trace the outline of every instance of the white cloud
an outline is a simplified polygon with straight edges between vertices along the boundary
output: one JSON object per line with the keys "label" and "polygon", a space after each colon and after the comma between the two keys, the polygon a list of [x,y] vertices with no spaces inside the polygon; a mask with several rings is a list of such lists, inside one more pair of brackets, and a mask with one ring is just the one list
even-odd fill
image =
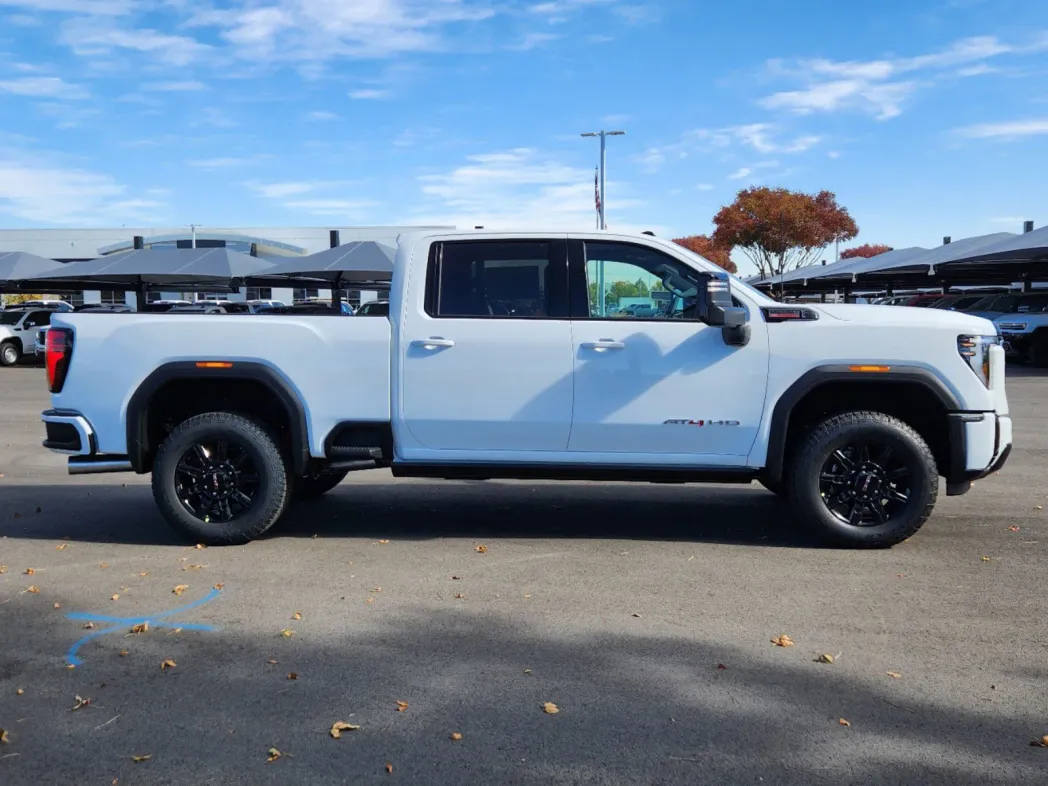
{"label": "white cloud", "polygon": [[172,35],[149,29],[122,29],[109,26],[95,18],[79,18],[68,21],[62,28],[60,41],[71,48],[75,54],[90,57],[109,55],[116,50],[127,50],[145,53],[168,65],[185,66],[197,61],[212,51],[213,47],[186,36]]}
{"label": "white cloud", "polygon": [[838,151],[827,151],[827,157],[831,159],[836,159],[840,158],[842,154]]}
{"label": "white cloud", "polygon": [[697,129],[684,133],[679,142],[650,148],[634,159],[646,172],[657,172],[670,158],[683,159],[693,150],[707,153],[724,150],[736,145],[750,148],[761,154],[795,154],[805,152],[822,142],[822,137],[810,133],[784,139],[781,129],[770,123],[754,123],[711,129]]}
{"label": "white cloud", "polygon": [[358,100],[375,100],[387,98],[390,92],[384,90],[367,88],[369,89],[359,89],[351,91],[348,95],[351,99]]}
{"label": "white cloud", "polygon": [[307,118],[311,120],[321,121],[334,120],[339,117],[336,113],[328,111],[313,111],[308,113]]}
{"label": "white cloud", "polygon": [[561,38],[562,36],[556,34],[532,32],[525,34],[520,41],[507,47],[507,49],[515,51],[529,51],[551,41]]}
{"label": "white cloud", "polygon": [[770,160],[758,162],[745,167],[742,167],[728,175],[726,179],[733,180],[737,180],[747,178],[754,174],[757,170],[764,169],[775,169],[779,167],[779,161]]}
{"label": "white cloud", "polygon": [[0,7],[16,7],[38,12],[66,12],[96,16],[116,16],[131,13],[137,0],[0,0]]}
{"label": "white cloud", "polygon": [[35,222],[62,225],[95,225],[133,220],[144,221],[156,218],[158,209],[164,207],[161,202],[126,197],[126,187],[109,175],[76,168],[66,168],[44,161],[35,160],[25,153],[7,158],[0,157],[0,212]]}
{"label": "white cloud", "polygon": [[280,199],[292,196],[298,196],[317,191],[350,185],[352,181],[295,181],[289,182],[271,183],[267,184],[252,182],[244,184],[259,196],[267,198]]}
{"label": "white cloud", "polygon": [[425,127],[417,129],[407,129],[394,138],[392,144],[396,147],[410,147],[421,141],[432,139],[440,134],[440,130],[436,128],[428,128]]}
{"label": "white cloud", "polygon": [[733,180],[738,179],[742,179],[748,177],[753,171],[752,169],[747,167],[743,167],[728,175],[727,179]]}
{"label": "white cloud", "polygon": [[30,15],[24,14],[13,14],[0,17],[0,22],[11,25],[21,27],[32,27],[41,25],[41,20]]}
{"label": "white cloud", "polygon": [[310,213],[321,216],[334,217],[356,218],[365,215],[379,203],[369,200],[316,199],[312,200],[289,201],[284,203],[286,208]]}
{"label": "white cloud", "polygon": [[856,111],[870,114],[881,121],[901,115],[907,101],[919,90],[931,83],[949,68],[955,76],[973,76],[988,73],[993,69],[984,61],[1004,55],[1021,55],[1042,51],[1048,47],[1048,37],[1042,36],[1026,44],[1007,44],[992,36],[976,36],[957,41],[941,51],[910,57],[894,57],[865,61],[835,61],[821,58],[802,60],[793,63],[777,60],[769,60],[766,67],[771,75],[805,83],[800,88],[776,92],[759,100],[760,105],[769,109],[783,109],[802,114]]}
{"label": "white cloud", "polygon": [[86,89],[77,85],[71,84],[57,77],[25,77],[9,80],[0,80],[0,93],[5,93],[36,98],[49,98],[65,100],[79,100],[88,98],[90,94]]}
{"label": "white cloud", "polygon": [[[575,167],[547,157],[532,149],[521,148],[494,153],[469,156],[464,164],[446,172],[421,176],[419,180],[425,203],[411,214],[398,218],[406,223],[470,226],[480,225],[490,228],[544,229],[548,230],[591,229],[595,226],[594,174],[592,169]],[[610,230],[637,231],[649,229],[658,233],[665,231],[664,227],[638,224],[634,215],[645,203],[630,196],[627,184],[612,180],[606,186],[607,222]]]}
{"label": "white cloud", "polygon": [[999,139],[1008,140],[1048,134],[1048,118],[992,123],[979,124],[957,129],[956,133],[967,138],[980,139]]}
{"label": "white cloud", "polygon": [[204,91],[209,89],[205,83],[194,80],[188,80],[184,81],[175,81],[157,82],[146,84],[143,89],[152,91],[169,92],[185,92]]}
{"label": "white cloud", "polygon": [[703,191],[709,191],[714,189],[716,187],[712,184],[704,183],[700,183],[695,186],[696,190]]}
{"label": "white cloud", "polygon": [[246,166],[258,163],[259,157],[255,156],[253,157],[219,157],[208,159],[192,160],[186,161],[187,165],[206,170],[211,170]]}

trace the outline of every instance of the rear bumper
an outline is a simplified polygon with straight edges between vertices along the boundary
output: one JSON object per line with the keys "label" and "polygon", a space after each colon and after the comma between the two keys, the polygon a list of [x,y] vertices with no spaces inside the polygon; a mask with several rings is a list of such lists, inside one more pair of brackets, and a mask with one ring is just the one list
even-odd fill
{"label": "rear bumper", "polygon": [[952,466],[947,481],[947,496],[957,496],[966,493],[974,481],[984,478],[1000,470],[1008,460],[1012,449],[1012,422],[1010,417],[991,413],[952,413],[950,417],[950,427]]}
{"label": "rear bumper", "polygon": [[87,419],[81,414],[74,411],[53,409],[42,412],[41,419],[45,427],[45,438],[42,443],[44,447],[54,452],[68,456],[68,470],[70,474],[92,474],[104,472],[123,472],[132,470],[127,456],[98,453],[96,433]]}

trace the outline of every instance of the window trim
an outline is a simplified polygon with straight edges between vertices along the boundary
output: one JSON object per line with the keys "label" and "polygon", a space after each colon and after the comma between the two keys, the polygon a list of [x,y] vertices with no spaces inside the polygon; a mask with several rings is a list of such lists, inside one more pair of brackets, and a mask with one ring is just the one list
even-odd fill
{"label": "window trim", "polygon": [[698,319],[657,319],[627,316],[607,315],[602,317],[589,314],[589,293],[586,266],[587,261],[586,246],[589,242],[611,244],[631,247],[658,254],[701,275],[712,276],[709,272],[696,268],[673,255],[649,245],[616,239],[574,239],[569,242],[569,284],[572,319],[579,321],[656,324],[704,324]]}
{"label": "window trim", "polygon": [[[562,237],[503,238],[450,240],[436,241],[430,246],[424,293],[424,312],[430,319],[447,320],[545,321],[570,320],[567,241]],[[549,314],[540,316],[464,315],[440,315],[437,311],[440,275],[442,271],[444,246],[449,245],[458,246],[504,244],[523,243],[529,244],[542,243],[549,244],[549,254],[546,261],[550,268]]]}

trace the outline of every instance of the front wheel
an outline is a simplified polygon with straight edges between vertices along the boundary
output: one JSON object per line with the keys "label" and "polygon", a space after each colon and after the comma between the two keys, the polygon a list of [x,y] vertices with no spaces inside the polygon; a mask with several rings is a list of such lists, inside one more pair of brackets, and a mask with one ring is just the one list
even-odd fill
{"label": "front wheel", "polygon": [[283,457],[272,434],[261,423],[233,413],[215,412],[192,417],[177,426],[159,448],[153,466],[152,487],[155,500],[168,523],[198,543],[213,545],[242,544],[259,537],[279,520],[287,504],[289,494],[288,477]]}
{"label": "front wheel", "polygon": [[0,365],[5,366],[11,366],[16,364],[20,358],[20,351],[17,345],[12,341],[0,345]]}
{"label": "front wheel", "polygon": [[931,514],[938,495],[938,473],[934,457],[922,437],[906,423],[885,414],[876,412],[851,412],[831,417],[814,428],[797,454],[791,474],[790,500],[801,520],[838,545],[865,548],[889,547],[903,541],[917,532]]}

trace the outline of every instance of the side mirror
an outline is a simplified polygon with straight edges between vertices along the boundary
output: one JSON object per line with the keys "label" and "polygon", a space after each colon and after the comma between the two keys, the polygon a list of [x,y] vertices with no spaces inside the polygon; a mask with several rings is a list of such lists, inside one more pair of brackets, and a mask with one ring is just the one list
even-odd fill
{"label": "side mirror", "polygon": [[734,305],[731,297],[730,282],[726,274],[712,275],[706,280],[704,290],[700,292],[699,303],[699,319],[706,324],[714,327],[739,328],[747,323],[747,314],[745,309]]}

